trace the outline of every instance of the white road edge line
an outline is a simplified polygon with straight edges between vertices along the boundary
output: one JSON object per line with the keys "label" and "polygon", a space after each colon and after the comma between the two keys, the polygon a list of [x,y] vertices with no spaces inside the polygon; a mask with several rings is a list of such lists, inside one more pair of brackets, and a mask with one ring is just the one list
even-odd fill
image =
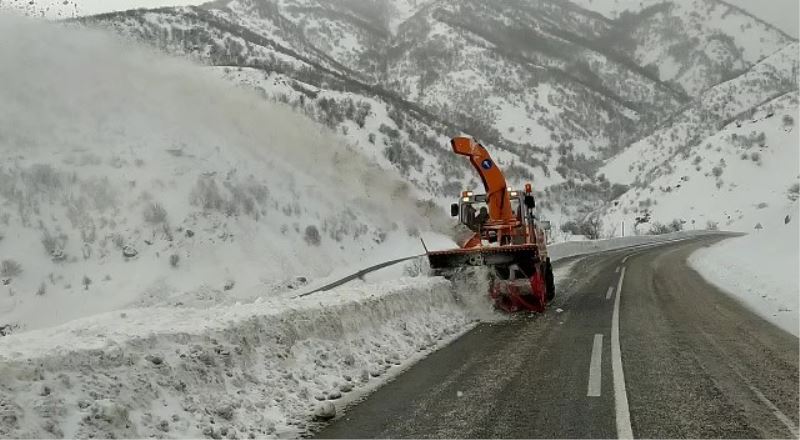
{"label": "white road edge line", "polygon": [[601,397],[601,371],[603,344],[603,334],[595,334],[594,339],[591,356],[587,396],[590,397]]}
{"label": "white road edge line", "polygon": [[612,319],[611,342],[612,369],[616,418],[617,437],[621,439],[633,439],[629,408],[623,369],[621,355],[621,351],[619,339],[619,315],[621,292],[626,268],[623,267],[618,283],[614,306]]}
{"label": "white road edge line", "polygon": [[606,296],[606,300],[610,299],[614,291],[614,286],[612,285],[613,286],[609,286]]}
{"label": "white road edge line", "polygon": [[625,264],[629,257],[630,257],[634,254],[630,254],[626,256],[621,260],[622,264]]}
{"label": "white road edge line", "polygon": [[761,401],[772,410],[775,416],[788,428],[792,435],[796,438],[800,435],[798,429],[788,417],[781,411],[755,387],[748,385],[748,386]]}
{"label": "white road edge line", "polygon": [[[779,421],[785,425],[795,439],[796,438],[800,437],[800,431],[796,425],[771,401],[762,394],[757,388],[750,384],[746,378],[737,370],[733,368],[733,370],[756,396],[770,409]],[[712,345],[725,355],[728,355],[719,346],[717,342],[711,335],[701,329],[700,331]]]}

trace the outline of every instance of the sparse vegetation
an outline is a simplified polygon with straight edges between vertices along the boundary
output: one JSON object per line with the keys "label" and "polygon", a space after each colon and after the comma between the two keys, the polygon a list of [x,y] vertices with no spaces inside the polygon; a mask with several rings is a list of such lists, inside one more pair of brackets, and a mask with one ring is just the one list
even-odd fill
{"label": "sparse vegetation", "polygon": [[321,243],[321,236],[319,231],[316,226],[312,225],[308,225],[305,230],[304,239],[307,244],[314,246],[319,246]]}
{"label": "sparse vegetation", "polygon": [[21,264],[14,260],[10,259],[5,259],[0,262],[0,276],[8,278],[19,276],[23,272]]}
{"label": "sparse vegetation", "polygon": [[669,233],[673,231],[671,227],[667,225],[663,224],[659,222],[652,222],[649,232],[650,235],[660,235]]}
{"label": "sparse vegetation", "polygon": [[165,223],[167,219],[167,213],[164,207],[158,203],[154,202],[148,204],[145,208],[143,215],[146,222],[153,225]]}
{"label": "sparse vegetation", "polygon": [[789,188],[787,192],[787,196],[790,201],[797,201],[800,196],[800,183],[796,183],[798,182],[792,184]]}
{"label": "sparse vegetation", "polygon": [[171,267],[176,268],[178,267],[180,259],[180,256],[177,254],[172,254],[169,259]]}

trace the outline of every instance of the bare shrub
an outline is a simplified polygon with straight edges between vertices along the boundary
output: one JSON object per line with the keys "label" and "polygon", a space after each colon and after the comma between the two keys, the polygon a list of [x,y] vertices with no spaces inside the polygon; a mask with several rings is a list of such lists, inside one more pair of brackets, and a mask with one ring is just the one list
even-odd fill
{"label": "bare shrub", "polygon": [[22,267],[16,260],[7,259],[0,262],[0,275],[8,278],[20,275],[22,272]]}
{"label": "bare shrub", "polygon": [[715,231],[719,230],[718,223],[719,222],[714,222],[709,220],[706,225],[706,230]]}
{"label": "bare shrub", "polygon": [[673,231],[671,227],[663,224],[659,222],[653,222],[649,231],[649,235],[660,235],[669,233]]}
{"label": "bare shrub", "polygon": [[84,286],[84,290],[88,290],[89,286],[91,285],[92,281],[88,276],[84,275],[83,279],[82,280],[82,285]]}
{"label": "bare shrub", "polygon": [[179,264],[180,258],[178,254],[172,254],[170,257],[170,263],[171,267],[176,268],[177,268]]}
{"label": "bare shrub", "polygon": [[36,292],[36,295],[41,296],[45,295],[46,293],[46,284],[43,282],[42,282]]}
{"label": "bare shrub", "polygon": [[219,188],[213,177],[201,176],[192,190],[190,196],[190,201],[193,205],[202,207],[205,210],[214,210],[221,211],[225,205],[225,201],[223,197],[220,193]]}
{"label": "bare shrub", "polygon": [[145,222],[155,225],[165,223],[167,218],[167,213],[165,209],[161,204],[155,202],[147,205],[144,210],[143,214]]}
{"label": "bare shrub", "polygon": [[679,219],[674,219],[669,225],[670,229],[675,232],[678,232],[683,230],[683,223],[684,222]]}
{"label": "bare shrub", "polygon": [[800,196],[800,183],[793,183],[789,188],[787,192],[787,196],[790,201],[797,201]]}
{"label": "bare shrub", "polygon": [[308,245],[319,246],[321,242],[321,236],[319,231],[316,226],[312,225],[308,225],[305,230],[304,239]]}
{"label": "bare shrub", "polygon": [[26,175],[28,184],[33,188],[39,191],[45,192],[54,190],[62,186],[62,179],[58,172],[49,164],[34,164],[30,169],[28,174]]}
{"label": "bare shrub", "polygon": [[723,173],[723,168],[720,166],[716,166],[712,168],[712,173],[715,177],[719,178]]}
{"label": "bare shrub", "polygon": [[47,231],[45,229],[41,242],[45,249],[48,254],[52,256],[59,253],[63,252],[63,251],[68,239],[67,235],[62,233],[57,235],[52,235]]}

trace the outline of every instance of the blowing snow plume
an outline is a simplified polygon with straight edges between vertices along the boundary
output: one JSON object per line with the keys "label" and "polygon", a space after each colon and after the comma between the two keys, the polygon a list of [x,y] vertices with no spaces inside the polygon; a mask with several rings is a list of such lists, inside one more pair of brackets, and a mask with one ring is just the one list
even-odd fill
{"label": "blowing snow plume", "polygon": [[206,68],[154,52],[104,32],[13,17],[0,17],[0,78],[0,238],[5,293],[0,298],[0,323],[32,328],[56,324],[81,316],[129,305],[196,304],[236,300],[263,293],[265,286],[297,286],[309,277],[328,275],[336,267],[357,263],[391,238],[396,248],[417,251],[417,242],[408,231],[429,230],[432,226],[405,183],[376,168],[309,119],[216,79]]}

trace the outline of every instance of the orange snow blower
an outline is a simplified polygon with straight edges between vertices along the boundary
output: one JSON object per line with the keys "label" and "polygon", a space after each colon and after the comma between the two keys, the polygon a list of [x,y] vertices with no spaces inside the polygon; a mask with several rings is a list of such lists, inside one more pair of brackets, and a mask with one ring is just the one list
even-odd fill
{"label": "orange snow blower", "polygon": [[456,154],[467,156],[483,182],[485,194],[475,194],[471,191],[463,191],[458,203],[451,204],[451,215],[458,218],[471,232],[459,244],[459,249],[426,252],[433,273],[449,277],[464,267],[489,267],[490,294],[497,308],[510,313],[520,311],[543,312],[547,303],[555,297],[555,289],[552,267],[548,255],[543,227],[548,227],[545,221],[540,225],[534,213],[535,202],[530,183],[526,184],[523,192],[509,189],[504,176],[485,148],[470,137],[456,137],[451,140],[451,147]]}

